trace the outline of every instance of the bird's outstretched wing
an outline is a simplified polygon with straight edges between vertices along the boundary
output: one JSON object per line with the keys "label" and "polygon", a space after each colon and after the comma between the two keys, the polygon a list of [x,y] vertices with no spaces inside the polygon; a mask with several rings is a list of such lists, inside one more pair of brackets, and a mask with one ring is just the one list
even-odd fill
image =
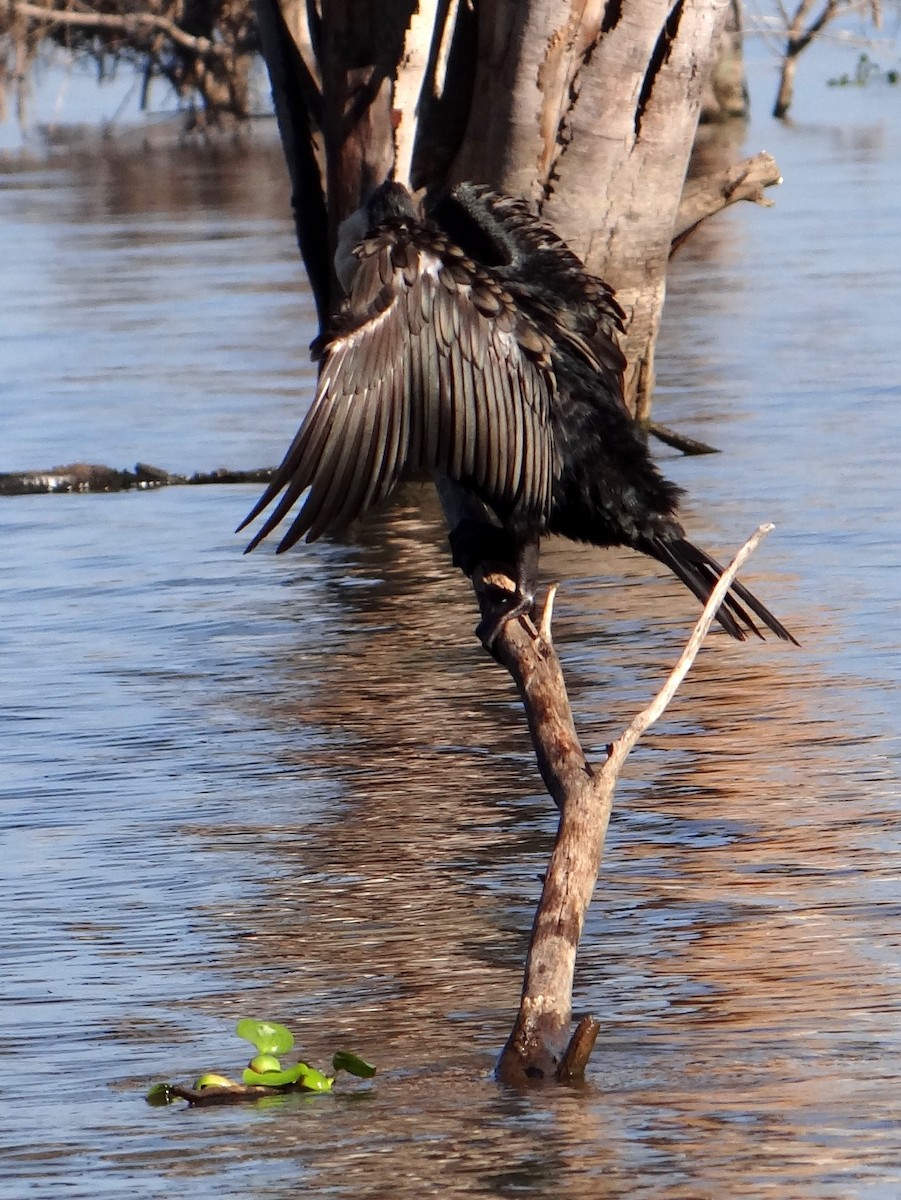
{"label": "bird's outstretched wing", "polygon": [[282,552],[304,536],[311,542],[328,529],[339,530],[386,496],[401,477],[437,471],[470,486],[504,518],[517,511],[539,521],[549,512],[556,454],[549,416],[555,388],[550,341],[518,307],[503,286],[432,225],[400,217],[381,224],[354,250],[358,265],[348,297],[324,343],[317,391],[309,412],[273,480],[244,525],[283,493],[248,549],[265,537],[285,516],[308,487],[309,495],[277,549]]}

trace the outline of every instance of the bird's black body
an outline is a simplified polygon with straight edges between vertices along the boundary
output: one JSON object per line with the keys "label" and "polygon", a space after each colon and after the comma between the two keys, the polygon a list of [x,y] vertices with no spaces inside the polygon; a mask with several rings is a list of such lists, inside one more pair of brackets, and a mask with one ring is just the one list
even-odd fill
{"label": "bird's black body", "polygon": [[[500,546],[504,561],[514,564],[519,590],[504,619],[531,608],[539,538],[549,532],[600,546],[628,546],[651,556],[669,567],[703,602],[718,578],[722,567],[686,540],[677,516],[679,489],[660,475],[622,398],[624,362],[618,342],[623,316],[608,285],[592,276],[552,230],[532,216],[525,203],[473,184],[460,184],[421,212],[405,188],[387,183],[371,200],[350,254],[340,248],[336,264],[349,295],[316,347],[321,363],[316,398],[278,472],[248,521],[282,495],[248,550],[277,525],[307,488],[311,491],[278,550],[341,528],[389,493],[400,477],[431,473],[479,501],[480,516],[451,533],[456,562],[469,572]],[[734,584],[717,619],[737,639],[757,629],[751,614],[785,640],[795,639],[741,584]]]}

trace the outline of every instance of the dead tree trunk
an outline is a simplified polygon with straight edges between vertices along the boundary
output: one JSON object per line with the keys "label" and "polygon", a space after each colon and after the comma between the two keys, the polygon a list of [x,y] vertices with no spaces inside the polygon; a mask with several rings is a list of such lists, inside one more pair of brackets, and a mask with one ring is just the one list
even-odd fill
{"label": "dead tree trunk", "polygon": [[553,0],[530,4],[504,0],[489,6],[480,36],[476,91],[480,99],[454,169],[457,177],[483,179],[536,200],[547,218],[593,272],[611,282],[626,313],[627,399],[640,419],[647,416],[653,384],[653,353],[664,297],[666,267],[674,223],[696,129],[702,90],[714,64],[727,6],[722,0],[631,0],[560,5]]}
{"label": "dead tree trunk", "polygon": [[785,39],[779,84],[772,115],[779,119],[786,119],[794,99],[795,79],[799,57],[829,24],[846,15],[863,11],[876,31],[882,27],[882,6],[879,0],[800,0],[793,13],[779,5],[779,13],[784,22],[783,32]]}
{"label": "dead tree trunk", "polygon": [[[728,0],[479,0],[391,0],[373,6],[335,0],[257,0],[262,37],[292,182],[299,239],[323,323],[335,303],[338,288],[330,264],[337,224],[387,175],[428,190],[467,178],[531,198],[594,272],[613,282],[628,317],[629,397],[636,413],[646,415],[653,381],[653,353],[673,235],[685,236],[701,219],[739,198],[760,199],[762,187],[778,178],[772,169],[738,170],[696,187],[682,210],[683,183],[695,133],[702,88],[715,56]],[[576,948],[596,878],[617,769],[616,755],[599,772],[589,766],[581,752],[546,617],[539,632],[521,620],[505,624],[492,649],[519,686],[543,778],[561,813],[560,831],[536,923],[519,1018],[500,1062],[506,1078],[569,1077],[583,1071],[597,1027],[585,1022],[570,1042],[571,990]],[[499,593],[486,571],[474,580],[483,614],[490,615]],[[441,496],[453,529],[458,496]]]}
{"label": "dead tree trunk", "polygon": [[[498,1061],[498,1074],[507,1082],[520,1085],[535,1081],[568,1082],[583,1076],[600,1025],[593,1017],[584,1017],[570,1037],[573,976],[576,952],[598,873],[615,790],[623,764],[640,737],[661,716],[694,661],[732,579],[772,526],[764,524],[751,536],[727,568],[710,597],[679,660],[653,700],[637,715],[622,735],[607,747],[607,759],[597,768],[587,762],[576,735],[560,664],[551,642],[550,626],[551,592],[538,630],[517,623],[504,638],[497,656],[514,678],[522,697],[542,778],[560,811],[558,832],[533,925],[520,1005],[514,1027]],[[492,589],[476,584],[484,614],[490,612]]]}
{"label": "dead tree trunk", "polygon": [[750,99],[744,65],[743,38],[743,20],[741,0],[730,0],[716,56],[702,95],[700,118],[701,124],[717,124],[737,119],[748,118]]}

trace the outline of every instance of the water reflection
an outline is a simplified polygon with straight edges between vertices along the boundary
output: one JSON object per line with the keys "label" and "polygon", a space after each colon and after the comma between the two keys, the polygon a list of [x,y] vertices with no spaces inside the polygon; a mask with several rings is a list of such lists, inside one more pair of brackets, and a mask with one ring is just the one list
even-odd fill
{"label": "water reflection", "polygon": [[[576,1003],[602,1016],[603,1033],[587,1088],[522,1097],[497,1089],[489,1074],[518,997],[522,951],[553,827],[508,682],[475,647],[473,600],[450,567],[438,514],[427,494],[413,488],[343,545],[327,541],[279,559],[263,549],[247,560],[230,531],[252,502],[252,490],[217,488],[110,497],[26,497],[4,504],[4,829],[0,937],[6,992],[0,1036],[10,1062],[0,1197],[44,1187],[71,1195],[258,1194],[561,1196],[570,1197],[894,1197],[899,1191],[897,588],[898,482],[889,449],[898,423],[892,392],[899,233],[887,210],[899,159],[882,147],[781,130],[775,150],[788,180],[775,214],[731,212],[702,230],[676,262],[661,350],[660,418],[723,447],[721,457],[666,464],[689,490],[692,536],[722,554],[765,518],[779,523],[747,577],[805,644],[738,645],[715,633],[667,716],[629,763],[579,964]],[[161,188],[146,186],[147,161],[98,156],[11,173],[0,181],[0,224],[11,236],[0,367],[12,401],[0,418],[9,469],[83,456],[124,465],[139,457],[176,469],[275,462],[299,416],[312,309],[296,289],[297,269],[277,153],[260,149],[243,159],[153,158]],[[685,590],[639,558],[551,543],[545,576],[565,580],[556,629],[585,743],[599,753],[670,668],[695,611]],[[237,1016],[263,1013],[290,1023],[314,1063],[344,1043],[381,1064],[377,1084],[330,1097],[192,1114],[144,1108],[147,1081],[239,1065],[228,1031]],[[879,135],[897,151],[897,128]]]}

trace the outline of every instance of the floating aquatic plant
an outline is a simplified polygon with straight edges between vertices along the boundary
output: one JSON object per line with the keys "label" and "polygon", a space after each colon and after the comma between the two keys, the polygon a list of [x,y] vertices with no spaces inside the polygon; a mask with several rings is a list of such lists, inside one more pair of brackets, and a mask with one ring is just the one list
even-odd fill
{"label": "floating aquatic plant", "polygon": [[377,1070],[360,1057],[345,1050],[336,1050],[332,1060],[333,1075],[328,1075],[303,1061],[283,1068],[281,1057],[294,1047],[294,1036],[288,1028],[275,1022],[245,1018],[238,1022],[235,1031],[239,1037],[251,1043],[257,1052],[243,1072],[242,1083],[220,1074],[210,1072],[201,1075],[192,1086],[164,1083],[154,1085],[146,1095],[147,1102],[155,1106],[169,1105],[176,1099],[185,1099],[190,1104],[228,1103],[236,1100],[253,1099],[275,1092],[299,1091],[314,1093],[331,1092],[337,1076],[342,1071],[359,1078],[372,1078]]}
{"label": "floating aquatic plant", "polygon": [[854,75],[850,76],[846,73],[838,77],[827,79],[827,85],[831,87],[863,87],[872,82],[880,82],[892,85],[897,85],[901,77],[897,69],[884,70],[865,53],[861,53],[857,62]]}

